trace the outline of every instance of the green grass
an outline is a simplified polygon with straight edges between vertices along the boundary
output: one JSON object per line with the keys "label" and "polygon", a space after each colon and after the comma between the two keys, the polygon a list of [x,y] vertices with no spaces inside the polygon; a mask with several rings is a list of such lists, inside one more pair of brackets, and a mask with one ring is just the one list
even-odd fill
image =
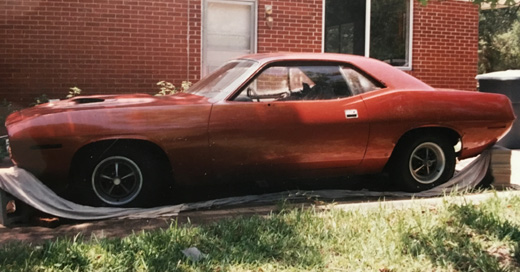
{"label": "green grass", "polygon": [[[77,237],[71,240],[58,240],[35,246],[17,243],[6,245],[0,248],[0,271],[385,271],[520,271],[519,259],[520,239],[520,197],[504,198],[494,197],[481,204],[449,204],[449,196],[443,204],[405,209],[379,208],[367,210],[343,211],[339,209],[320,210],[316,208],[289,208],[283,205],[281,211],[265,217],[256,216],[235,218],[204,225],[172,225],[168,229],[137,233],[122,239],[98,239],[94,237]],[[196,247],[207,256],[199,261],[191,261],[180,251],[190,247]]]}

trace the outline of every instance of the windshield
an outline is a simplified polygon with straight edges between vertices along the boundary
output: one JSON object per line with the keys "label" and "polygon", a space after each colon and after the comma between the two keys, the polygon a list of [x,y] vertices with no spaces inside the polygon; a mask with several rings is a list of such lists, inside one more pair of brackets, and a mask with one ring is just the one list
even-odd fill
{"label": "windshield", "polygon": [[224,65],[214,72],[205,77],[192,86],[187,92],[189,93],[207,97],[208,98],[213,98],[218,95],[221,91],[246,72],[246,70],[252,66],[256,62],[249,60],[239,60],[230,62]]}

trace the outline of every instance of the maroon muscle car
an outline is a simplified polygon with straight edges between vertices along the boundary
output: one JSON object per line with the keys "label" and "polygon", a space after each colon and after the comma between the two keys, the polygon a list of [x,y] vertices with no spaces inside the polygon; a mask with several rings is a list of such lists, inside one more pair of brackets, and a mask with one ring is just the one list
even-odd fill
{"label": "maroon muscle car", "polygon": [[456,160],[475,156],[491,146],[509,130],[515,117],[508,97],[497,94],[435,89],[404,72],[378,60],[342,54],[260,54],[247,56],[229,62],[191,87],[187,92],[168,96],[153,96],[145,94],[84,96],[37,106],[14,113],[6,120],[12,160],[15,164],[32,172],[52,188],[58,190],[67,186],[83,197],[82,202],[92,205],[133,206],[149,205],[162,192],[173,186],[191,184],[202,185],[237,180],[264,180],[281,178],[326,177],[386,172],[407,191],[421,191],[445,182],[452,177]]}

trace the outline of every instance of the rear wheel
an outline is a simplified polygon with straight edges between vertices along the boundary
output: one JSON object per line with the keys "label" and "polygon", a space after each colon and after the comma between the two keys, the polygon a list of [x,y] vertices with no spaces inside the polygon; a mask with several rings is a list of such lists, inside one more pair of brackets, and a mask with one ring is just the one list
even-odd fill
{"label": "rear wheel", "polygon": [[84,154],[84,158],[76,168],[74,176],[75,197],[83,204],[94,206],[150,207],[161,203],[171,182],[171,177],[168,165],[163,157],[142,147],[119,145],[104,149],[95,149]]}
{"label": "rear wheel", "polygon": [[454,147],[446,137],[439,136],[419,135],[420,136],[405,138],[397,146],[390,165],[390,172],[393,180],[401,185],[405,191],[416,192],[426,190],[447,182],[454,174],[456,158]]}

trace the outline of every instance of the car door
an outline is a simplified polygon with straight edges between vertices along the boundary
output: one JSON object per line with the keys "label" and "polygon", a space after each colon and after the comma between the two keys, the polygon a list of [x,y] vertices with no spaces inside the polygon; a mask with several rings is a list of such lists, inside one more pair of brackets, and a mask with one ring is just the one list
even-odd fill
{"label": "car door", "polygon": [[364,103],[360,96],[352,96],[343,78],[340,66],[309,63],[271,66],[264,70],[234,97],[229,100],[214,104],[212,110],[209,122],[210,153],[215,174],[221,178],[237,178],[260,179],[276,177],[307,177],[342,174],[353,172],[362,161],[366,148],[369,130],[368,117]]}

